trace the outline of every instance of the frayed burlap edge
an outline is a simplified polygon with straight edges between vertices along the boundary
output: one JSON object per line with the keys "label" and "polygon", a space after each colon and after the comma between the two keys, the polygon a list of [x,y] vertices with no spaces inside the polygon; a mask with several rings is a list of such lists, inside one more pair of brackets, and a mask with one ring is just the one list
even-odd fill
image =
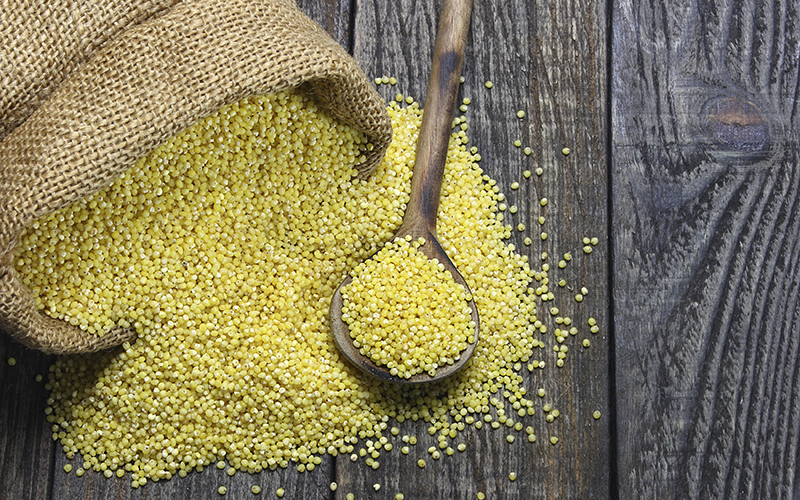
{"label": "frayed burlap edge", "polygon": [[391,124],[383,102],[354,60],[319,27],[299,11],[291,1],[206,0],[175,5],[167,13],[124,31],[119,37],[102,46],[90,59],[67,77],[56,91],[21,125],[0,142],[0,327],[21,343],[44,352],[61,354],[96,351],[112,347],[134,337],[134,333],[120,329],[100,337],[40,314],[12,267],[13,252],[22,230],[35,219],[105,187],[140,158],[172,136],[225,105],[250,96],[274,93],[308,83],[319,100],[340,120],[364,132],[374,146],[359,172],[368,173],[380,162],[391,139]]}

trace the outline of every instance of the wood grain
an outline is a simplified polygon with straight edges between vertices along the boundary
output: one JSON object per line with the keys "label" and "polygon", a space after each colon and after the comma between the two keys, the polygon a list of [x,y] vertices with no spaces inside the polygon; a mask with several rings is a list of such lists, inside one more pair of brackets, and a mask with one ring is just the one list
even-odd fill
{"label": "wood grain", "polygon": [[[333,475],[331,458],[326,458],[314,471],[301,474],[293,467],[254,474],[239,471],[230,477],[226,472],[227,468],[222,470],[212,464],[199,473],[194,472],[183,478],[173,478],[166,481],[152,482],[135,489],[130,487],[130,473],[121,479],[115,476],[110,479],[95,471],[87,471],[83,477],[75,476],[74,469],[80,466],[80,460],[72,460],[73,472],[67,475],[62,468],[68,461],[59,448],[55,458],[56,463],[52,478],[52,499],[121,500],[158,500],[224,498],[240,499],[251,498],[276,498],[275,493],[280,488],[285,489],[285,499],[329,500],[332,495],[329,486]],[[261,494],[257,496],[250,490],[255,484],[261,488]],[[218,490],[221,485],[227,488],[225,496],[219,495]],[[49,498],[32,496],[12,498]]]}
{"label": "wood grain", "polygon": [[[51,437],[51,430],[44,411],[48,394],[44,387],[48,377],[48,368],[53,358],[31,350],[11,340],[9,336],[2,334],[0,338],[0,500],[12,500],[34,498],[50,498],[55,445]],[[13,367],[7,363],[11,357],[17,362]],[[43,375],[43,381],[35,382],[36,375]]]}
{"label": "wood grain", "polygon": [[353,8],[353,4],[351,0],[296,0],[297,7],[318,24],[337,42],[350,53],[352,53],[352,37],[353,31],[352,26]]}
{"label": "wood grain", "polygon": [[[382,455],[380,469],[373,470],[346,457],[328,458],[312,473],[299,474],[293,469],[250,475],[239,472],[231,478],[213,466],[185,478],[148,484],[141,489],[130,489],[129,477],[108,479],[92,471],[80,478],[62,471],[67,458],[53,441],[43,413],[47,391],[29,381],[34,372],[44,370],[53,359],[25,350],[5,337],[0,338],[0,355],[14,354],[19,362],[15,369],[0,365],[0,385],[3,397],[0,414],[0,499],[52,498],[125,499],[216,498],[219,485],[228,487],[226,498],[250,498],[253,483],[262,486],[262,498],[271,498],[280,486],[290,499],[344,498],[350,491],[358,498],[391,498],[400,491],[409,499],[473,499],[480,490],[492,499],[529,498],[615,498],[612,422],[614,418],[610,371],[611,337],[608,216],[607,31],[606,2],[591,0],[561,0],[533,3],[522,0],[475,2],[460,94],[473,100],[467,113],[471,143],[479,149],[483,167],[520,211],[508,223],[525,223],[526,231],[515,231],[511,241],[539,268],[544,251],[552,268],[566,251],[574,256],[565,270],[550,273],[569,282],[565,288],[553,286],[558,305],[569,312],[580,332],[571,343],[566,367],[557,370],[553,351],[542,354],[550,368],[525,374],[527,388],[532,392],[542,386],[549,394],[539,402],[552,402],[562,413],[554,423],[546,423],[541,409],[523,421],[534,427],[539,441],[532,444],[521,438],[510,444],[503,429],[469,429],[453,441],[467,444],[466,451],[434,462],[425,450],[435,442],[422,421],[400,423],[401,433],[417,435],[419,443],[407,457],[396,450]],[[394,1],[300,0],[298,5],[356,56],[370,78],[387,74],[398,78],[398,85],[378,87],[388,101],[399,92],[424,101],[438,14],[438,2]],[[599,238],[590,256],[583,253],[583,237]],[[588,333],[587,318],[595,317],[601,329],[595,336]],[[580,305],[572,298],[583,285],[590,290]],[[521,172],[541,167],[544,174],[525,179]],[[533,150],[529,156],[513,145],[515,138]],[[590,338],[591,348],[580,348],[577,339]],[[424,457],[429,465],[419,470],[415,460]],[[555,447],[547,441],[552,434],[561,438]],[[333,479],[340,485],[334,493],[328,487]],[[530,248],[523,244],[525,235],[534,239]],[[596,409],[603,413],[598,421],[590,416]],[[543,196],[550,200],[545,208],[538,203]],[[509,188],[514,180],[520,183],[518,191]],[[517,472],[517,481],[507,479],[510,472]],[[491,90],[483,85],[488,79],[495,83]],[[547,218],[543,227],[537,221],[541,214]],[[379,493],[371,489],[374,483],[382,484]],[[549,234],[545,241],[538,237],[543,230]]]}
{"label": "wood grain", "polygon": [[[601,333],[591,337],[592,347],[582,352],[577,342],[570,343],[571,357],[563,369],[553,368],[526,375],[526,386],[533,391],[543,386],[549,394],[545,399],[560,409],[562,416],[550,425],[539,408],[530,422],[539,437],[535,445],[519,439],[509,445],[502,429],[469,429],[454,441],[467,444],[467,452],[434,462],[425,450],[435,443],[423,422],[403,422],[400,433],[416,435],[421,441],[407,457],[392,452],[380,458],[380,468],[374,471],[343,456],[337,460],[336,473],[341,492],[354,492],[358,498],[386,498],[385,490],[404,493],[405,498],[473,498],[481,490],[489,498],[608,498],[612,496],[610,418],[607,250],[606,92],[605,7],[604,3],[559,1],[552,4],[506,1],[474,3],[460,95],[473,101],[467,112],[470,140],[482,156],[481,166],[520,211],[508,221],[515,226],[522,221],[527,229],[512,236],[517,249],[530,256],[533,267],[541,267],[540,253],[547,250],[553,269],[563,253],[570,251],[575,258],[563,272],[555,273],[569,281],[568,289],[556,287],[557,303],[569,310],[582,334],[588,336],[586,320],[593,315],[601,325]],[[354,54],[370,77],[395,76],[399,84],[378,86],[387,101],[400,93],[424,102],[438,12],[436,4],[405,1],[384,2],[375,0],[356,3]],[[583,236],[598,237],[601,242],[589,256],[583,253]],[[579,306],[572,298],[583,285],[592,291]],[[539,214],[546,215],[547,241],[540,240]],[[524,179],[522,172],[543,167],[543,176]],[[529,157],[512,144],[516,138],[533,150]],[[362,489],[376,483],[383,485],[378,494]],[[536,241],[530,248],[522,244],[525,235]],[[597,422],[590,415],[597,409],[605,415]],[[555,447],[548,442],[551,434],[561,438]],[[428,462],[423,470],[415,464],[420,457]],[[543,196],[550,200],[544,210],[538,203]],[[522,186],[516,192],[509,187],[515,180]],[[509,472],[517,472],[516,482],[508,481]],[[572,149],[568,157],[560,153],[563,147]],[[517,118],[518,110],[525,110],[525,119]],[[491,89],[484,87],[487,79],[495,83]],[[546,357],[554,365],[555,356]]]}
{"label": "wood grain", "polygon": [[797,498],[797,468],[800,409],[798,313],[798,234],[798,54],[800,26],[796,4],[712,0],[699,2],[614,2],[612,68],[614,278],[618,401],[620,499]]}
{"label": "wood grain", "polygon": [[[229,486],[228,498],[249,498],[249,487],[258,483],[270,497],[279,486],[287,490],[286,498],[342,498],[351,491],[359,498],[385,498],[400,490],[409,498],[473,498],[481,490],[490,498],[750,499],[800,497],[797,468],[800,415],[798,220],[798,108],[800,101],[800,21],[795,3],[739,0],[612,2],[558,0],[551,2],[475,2],[461,93],[473,101],[467,113],[472,144],[479,148],[483,167],[520,209],[510,221],[527,225],[512,241],[536,263],[544,250],[553,258],[569,250],[575,258],[562,274],[573,288],[558,289],[560,302],[584,284],[591,291],[572,317],[580,327],[593,315],[601,327],[587,352],[575,352],[565,368],[527,375],[528,388],[544,387],[563,412],[554,424],[545,424],[540,410],[534,418],[539,442],[508,444],[499,431],[474,429],[460,436],[468,451],[419,469],[415,464],[429,444],[425,425],[405,421],[400,432],[421,437],[413,455],[386,454],[376,472],[346,458],[328,460],[310,475],[290,470],[229,477],[215,468],[181,479],[130,489],[127,480],[108,480],[92,472],[81,478],[61,472],[66,457],[53,441],[43,412],[48,394],[33,378],[53,361],[0,336],[0,499],[55,498],[167,498],[214,497],[219,484]],[[401,83],[379,88],[387,100],[399,92],[423,101],[438,13],[434,2],[303,0],[298,4],[358,58],[369,76],[392,75]],[[583,236],[597,236],[601,242],[588,257],[581,251]],[[538,238],[538,214],[546,214],[547,241]],[[538,167],[545,173],[525,181],[521,171]],[[515,138],[533,149],[528,157],[512,144]],[[550,432],[562,438],[557,447],[544,443]],[[530,233],[535,243],[526,249],[521,239]],[[332,494],[327,486],[334,477],[341,486]],[[604,414],[598,422],[588,417],[596,408]],[[616,416],[610,390],[617,383]],[[544,195],[550,201],[544,210],[537,203]],[[519,475],[513,484],[506,477],[512,470]],[[514,180],[522,185],[517,192],[508,188]],[[10,355],[18,361],[13,368],[5,362]],[[610,182],[613,213],[607,203]],[[606,271],[613,256],[613,275]]]}

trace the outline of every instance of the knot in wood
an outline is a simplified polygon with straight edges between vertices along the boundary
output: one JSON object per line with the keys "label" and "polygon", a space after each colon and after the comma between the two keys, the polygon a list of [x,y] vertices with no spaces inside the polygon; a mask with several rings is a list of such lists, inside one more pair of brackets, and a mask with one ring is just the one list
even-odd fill
{"label": "knot in wood", "polygon": [[745,153],[758,153],[766,150],[769,144],[769,133],[768,124],[761,110],[753,103],[738,97],[730,97],[714,101],[709,108],[708,115],[708,127],[715,140],[727,150]]}

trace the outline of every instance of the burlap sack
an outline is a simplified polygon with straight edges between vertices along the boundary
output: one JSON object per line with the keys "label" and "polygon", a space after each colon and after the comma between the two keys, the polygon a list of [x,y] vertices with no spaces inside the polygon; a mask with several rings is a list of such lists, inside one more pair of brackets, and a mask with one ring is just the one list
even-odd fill
{"label": "burlap sack", "polygon": [[291,0],[223,0],[131,2],[127,0],[30,2],[11,0],[0,14],[0,262],[0,328],[25,345],[50,353],[90,352],[111,347],[133,337],[130,331],[117,330],[99,337],[39,313],[15,273],[11,260],[22,230],[35,219],[97,191],[169,137],[225,105],[246,97],[273,93],[306,83],[322,104],[343,121],[365,132],[375,146],[363,170],[374,168],[391,140],[391,125],[383,103],[355,61],[319,27],[298,10]]}

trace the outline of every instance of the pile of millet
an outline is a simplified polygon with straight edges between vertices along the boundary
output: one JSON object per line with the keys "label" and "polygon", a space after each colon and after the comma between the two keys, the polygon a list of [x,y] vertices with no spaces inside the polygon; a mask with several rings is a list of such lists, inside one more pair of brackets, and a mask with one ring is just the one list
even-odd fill
{"label": "pile of millet", "polygon": [[[244,100],[228,106],[169,140],[99,193],[34,222],[22,238],[15,257],[15,267],[42,312],[101,336],[116,324],[135,329],[139,338],[111,352],[59,358],[51,368],[47,414],[54,435],[70,458],[83,458],[82,468],[130,477],[133,488],[218,463],[249,472],[292,466],[308,472],[321,462],[320,455],[346,453],[355,459],[368,453],[358,442],[378,443],[387,452],[396,433],[391,421],[425,420],[446,453],[465,426],[492,422],[535,442],[534,428],[522,424],[534,411],[534,401],[527,398],[520,370],[544,368],[546,328],[537,316],[536,303],[547,298],[548,269],[532,270],[527,258],[506,242],[512,231],[498,208],[504,198],[495,182],[482,172],[476,148],[468,149],[464,119],[455,118],[442,191],[437,229],[442,246],[467,281],[481,318],[480,339],[470,363],[454,376],[438,383],[407,387],[377,382],[348,365],[335,349],[327,315],[334,290],[347,274],[393,239],[406,208],[422,110],[411,98],[387,104],[395,135],[383,161],[367,179],[358,179],[356,167],[369,145],[362,134],[330,117],[312,98],[298,90]],[[403,436],[403,449],[416,440]]]}

